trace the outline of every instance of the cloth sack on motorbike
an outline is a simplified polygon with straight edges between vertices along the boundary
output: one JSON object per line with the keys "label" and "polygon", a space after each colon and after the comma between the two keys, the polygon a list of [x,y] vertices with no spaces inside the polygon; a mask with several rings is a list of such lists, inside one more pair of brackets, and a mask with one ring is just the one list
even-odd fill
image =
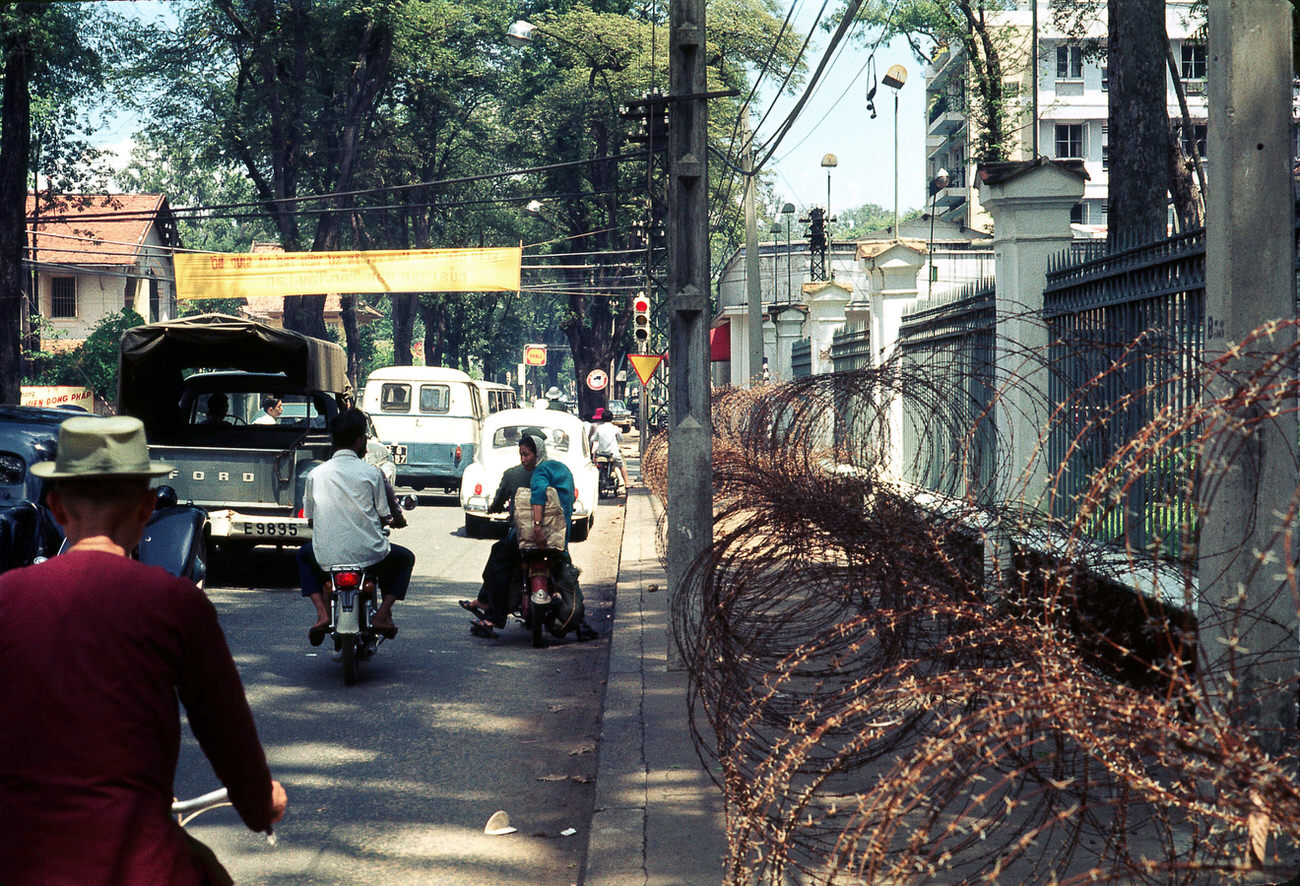
{"label": "cloth sack on motorbike", "polygon": [[[548,485],[546,493],[546,502],[543,508],[542,526],[545,538],[545,550],[565,550],[566,524],[564,513],[560,506],[556,490]],[[534,540],[531,491],[528,487],[520,487],[515,493],[513,512],[520,551],[535,550],[539,547]]]}
{"label": "cloth sack on motorbike", "polygon": [[546,627],[554,637],[562,637],[567,633],[576,629],[585,620],[585,606],[578,580],[580,570],[566,557],[552,568],[553,587],[555,592],[554,601]]}

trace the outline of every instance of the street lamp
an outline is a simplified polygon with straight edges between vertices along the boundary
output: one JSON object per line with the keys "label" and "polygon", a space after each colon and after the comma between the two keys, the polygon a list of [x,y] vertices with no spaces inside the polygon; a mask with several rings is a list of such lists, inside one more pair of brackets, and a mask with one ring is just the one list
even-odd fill
{"label": "street lamp", "polygon": [[823,156],[820,165],[827,170],[827,190],[826,213],[825,218],[827,243],[829,248],[831,242],[831,224],[833,220],[831,213],[831,170],[838,165],[837,157],[832,153],[828,153]]}
{"label": "street lamp", "polygon": [[893,231],[895,239],[899,239],[898,202],[898,100],[899,92],[906,81],[907,75],[906,69],[902,65],[896,64],[889,68],[882,80],[883,85],[894,90],[894,184],[894,198]]}
{"label": "street lamp", "polygon": [[933,248],[935,216],[935,206],[938,192],[948,187],[951,180],[950,175],[946,168],[940,167],[930,185],[931,204],[930,221],[930,234],[927,252],[930,264],[929,277],[927,288],[927,299],[931,297],[932,285],[937,275],[937,269],[934,264]]}
{"label": "street lamp", "polygon": [[522,20],[516,20],[508,29],[506,36],[507,41],[512,45],[521,46],[531,43],[533,39],[533,33],[538,30],[537,26],[529,22]]}
{"label": "street lamp", "polygon": [[793,203],[786,202],[782,207],[781,214],[785,216],[786,244],[787,248],[785,254],[787,266],[787,303],[792,303],[792,276],[790,252],[792,219],[795,212],[795,207]]}
{"label": "street lamp", "polygon": [[[556,40],[574,49],[591,65],[592,70],[588,85],[589,89],[594,88],[595,76],[599,73],[605,85],[605,89],[610,107],[611,114],[617,114],[616,103],[606,72],[611,64],[598,62],[583,45],[556,32],[521,19],[512,23],[506,31],[506,40],[510,45],[522,47],[530,45],[535,42],[535,35],[539,33]],[[615,64],[615,70],[620,68]]]}

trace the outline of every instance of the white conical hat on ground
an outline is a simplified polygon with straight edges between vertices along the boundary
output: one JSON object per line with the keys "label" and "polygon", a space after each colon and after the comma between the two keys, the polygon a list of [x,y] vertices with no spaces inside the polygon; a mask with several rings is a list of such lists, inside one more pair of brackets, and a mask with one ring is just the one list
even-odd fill
{"label": "white conical hat on ground", "polygon": [[494,836],[514,833],[517,829],[511,826],[508,814],[504,811],[496,811],[489,819],[484,830],[485,834]]}

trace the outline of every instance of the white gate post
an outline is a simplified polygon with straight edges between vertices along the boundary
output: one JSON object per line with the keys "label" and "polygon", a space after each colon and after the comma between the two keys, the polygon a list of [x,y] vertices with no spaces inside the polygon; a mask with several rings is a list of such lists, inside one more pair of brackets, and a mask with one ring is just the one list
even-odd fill
{"label": "white gate post", "polygon": [[999,483],[999,499],[1018,492],[1025,505],[1041,507],[1047,473],[1044,463],[1044,430],[1052,404],[1048,402],[1046,359],[1048,337],[1042,317],[1043,295],[1050,258],[1068,247],[1073,237],[1070,225],[1070,209],[1081,200],[1087,175],[1081,161],[1056,161],[1040,158],[1034,161],[984,164],[977,169],[980,199],[994,219],[994,243],[996,288],[995,396],[1000,398],[994,415],[1000,450],[1010,453],[1010,469]]}

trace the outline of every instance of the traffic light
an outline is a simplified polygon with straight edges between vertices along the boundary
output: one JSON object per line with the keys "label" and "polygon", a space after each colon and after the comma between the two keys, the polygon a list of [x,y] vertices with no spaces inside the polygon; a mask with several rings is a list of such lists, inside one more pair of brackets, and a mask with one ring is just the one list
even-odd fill
{"label": "traffic light", "polygon": [[643,293],[638,293],[633,300],[633,336],[638,350],[644,353],[649,344],[650,332],[650,299]]}
{"label": "traffic light", "polygon": [[809,244],[810,251],[816,252],[824,249],[827,244],[826,238],[825,219],[824,210],[818,207],[812,207],[809,214],[810,223]]}

